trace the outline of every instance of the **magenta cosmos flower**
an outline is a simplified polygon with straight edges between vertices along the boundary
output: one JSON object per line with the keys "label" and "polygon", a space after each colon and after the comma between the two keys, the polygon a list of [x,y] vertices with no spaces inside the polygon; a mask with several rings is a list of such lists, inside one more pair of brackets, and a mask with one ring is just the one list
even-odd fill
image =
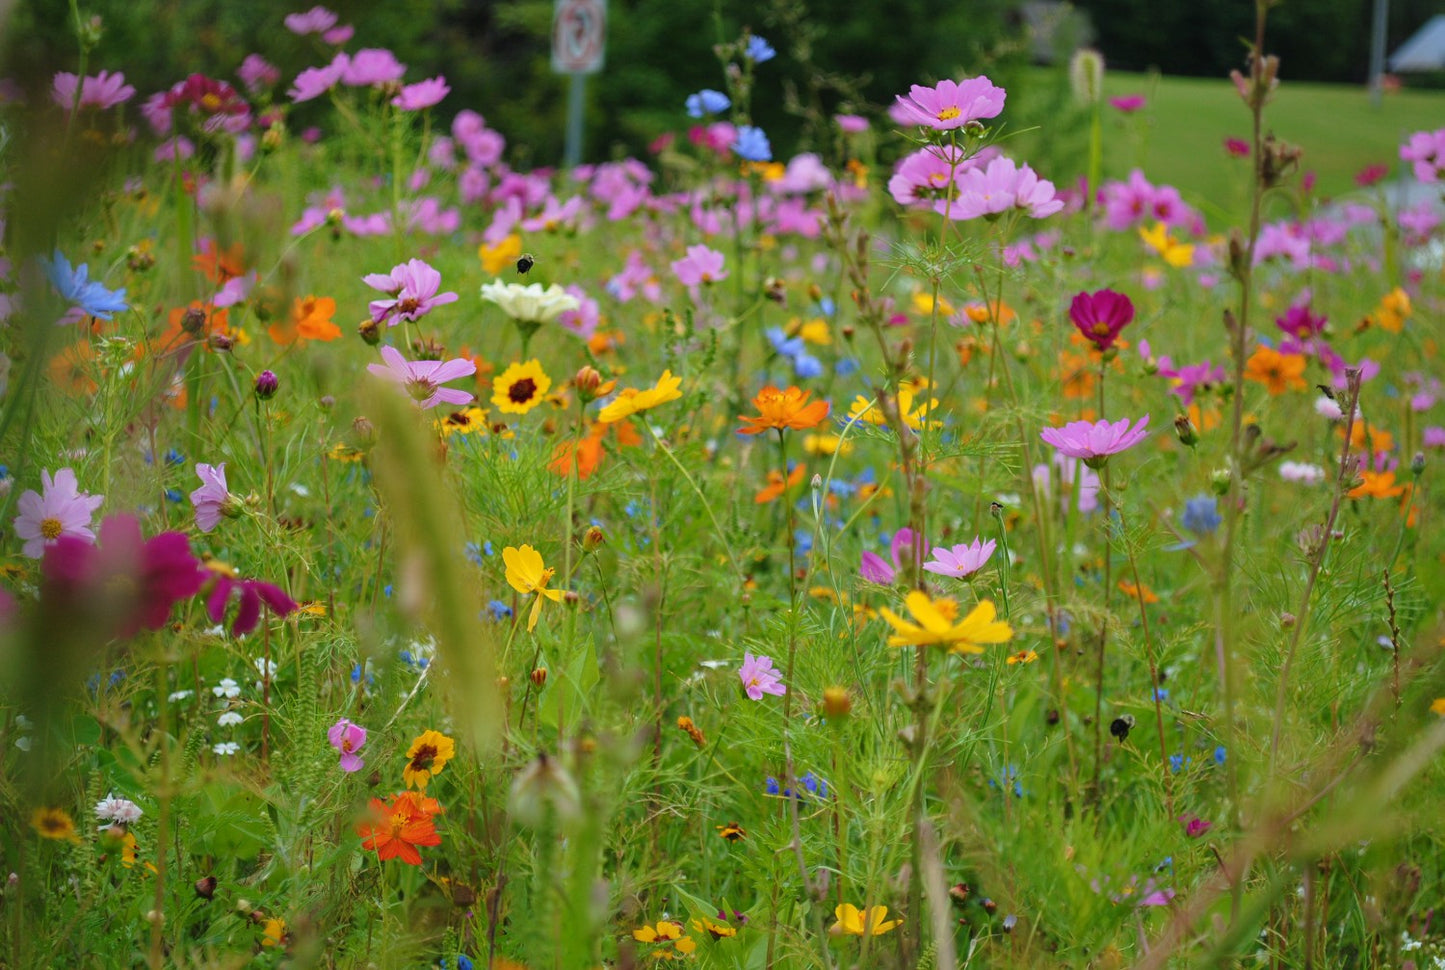
{"label": "magenta cosmos flower", "polygon": [[371,301],[369,307],[372,319],[377,324],[387,320],[392,327],[402,320],[414,321],[427,314],[435,307],[456,302],[459,296],[454,292],[438,293],[441,282],[441,274],[424,261],[414,258],[405,263],[395,266],[389,274],[368,274],[363,279],[368,285],[389,295],[390,299]]}
{"label": "magenta cosmos flower", "polygon": [[1093,293],[1083,292],[1076,294],[1071,302],[1069,310],[1070,319],[1083,336],[1094,344],[1095,348],[1102,352],[1110,349],[1124,327],[1134,320],[1135,310],[1129,296],[1104,288]]}
{"label": "magenta cosmos flower", "polygon": [[451,90],[443,75],[402,87],[401,91],[392,101],[393,106],[406,111],[415,111],[424,109],[438,104]]}
{"label": "magenta cosmos flower", "polygon": [[69,537],[93,544],[96,537],[90,526],[93,514],[104,501],[104,496],[79,493],[76,475],[70,467],[58,469],[53,479],[47,470],[42,471],[42,494],[28,489],[18,500],[19,513],[14,522],[15,535],[24,540],[22,554],[30,558],[41,558],[46,547],[62,537]]}
{"label": "magenta cosmos flower", "polygon": [[1112,423],[1105,420],[1094,423],[1083,421],[1071,422],[1061,428],[1044,428],[1040,437],[1064,456],[1083,460],[1086,465],[1096,469],[1103,466],[1109,456],[1125,451],[1144,439],[1149,418],[1147,414],[1130,427],[1130,419],[1124,418]]}
{"label": "magenta cosmos flower", "polygon": [[259,623],[262,603],[280,618],[298,609],[298,604],[276,585],[259,580],[239,578],[228,566],[212,563],[216,576],[215,584],[207,598],[206,607],[208,616],[213,623],[222,624],[233,592],[240,602],[231,628],[232,635],[242,635],[252,632]]}
{"label": "magenta cosmos flower", "polygon": [[100,524],[100,547],[73,536],[64,536],[47,549],[42,564],[41,607],[54,616],[69,618],[81,616],[99,617],[113,636],[127,638],[144,628],[156,630],[166,625],[174,604],[199,592],[207,576],[192,553],[186,535],[168,531],[145,541],[137,520],[130,516],[110,516]]}
{"label": "magenta cosmos flower", "polygon": [[1135,112],[1143,108],[1147,102],[1145,96],[1137,94],[1115,97],[1109,100],[1110,105],[1120,112],[1127,114]]}
{"label": "magenta cosmos flower", "polygon": [[[135,95],[135,87],[126,84],[124,74],[101,71],[97,75],[85,77],[81,89],[79,108],[93,107],[99,110],[105,110],[130,100]],[[78,76],[68,72],[61,72],[54,75],[52,97],[63,109],[69,111],[75,99]]]}
{"label": "magenta cosmos flower", "polygon": [[191,492],[189,497],[194,509],[196,526],[204,533],[208,533],[216,527],[223,516],[234,515],[238,508],[228,489],[224,462],[217,465],[198,463],[194,469],[202,482],[201,486]]}
{"label": "magenta cosmos flower", "polygon": [[1003,110],[1006,94],[1004,89],[995,85],[985,76],[965,79],[962,84],[945,78],[932,88],[916,85],[911,86],[909,94],[897,96],[894,118],[902,122],[940,130],[956,129],[977,120],[995,117]]}
{"label": "magenta cosmos flower", "polygon": [[328,730],[328,741],[340,754],[340,768],[349,774],[363,768],[363,761],[355,752],[363,747],[367,739],[367,729],[342,718]]}
{"label": "magenta cosmos flower", "polygon": [[755,657],[749,652],[745,652],[745,658],[739,672],[747,696],[754,701],[762,700],[764,694],[781,695],[786,694],[786,687],[782,684],[780,675],[773,667],[773,660],[766,656]]}
{"label": "magenta cosmos flower", "polygon": [[[885,585],[892,584],[902,566],[901,556],[905,550],[909,552],[909,561],[912,562],[912,552],[914,533],[907,527],[896,530],[890,545],[892,565],[872,551],[864,551],[861,556],[859,574],[865,580]],[[921,550],[926,556],[930,546],[925,542]]]}
{"label": "magenta cosmos flower", "polygon": [[389,345],[379,348],[385,364],[368,364],[368,370],[372,373],[401,385],[422,409],[444,404],[464,405],[474,399],[471,393],[439,386],[445,383],[475,373],[475,364],[467,359],[409,361],[397,350]]}
{"label": "magenta cosmos flower", "polygon": [[701,284],[717,282],[727,278],[729,274],[724,267],[724,257],[722,253],[713,250],[701,244],[688,247],[686,257],[672,262],[671,266],[679,281],[690,287]]}
{"label": "magenta cosmos flower", "polygon": [[933,559],[923,565],[924,570],[937,574],[955,578],[963,578],[981,569],[987,562],[995,550],[996,544],[994,540],[981,541],[977,536],[971,544],[959,544],[949,548],[940,547],[934,550]]}
{"label": "magenta cosmos flower", "polygon": [[368,48],[360,50],[345,60],[345,66],[341,79],[342,83],[348,86],[378,86],[402,80],[407,67],[397,60],[392,51],[385,49]]}

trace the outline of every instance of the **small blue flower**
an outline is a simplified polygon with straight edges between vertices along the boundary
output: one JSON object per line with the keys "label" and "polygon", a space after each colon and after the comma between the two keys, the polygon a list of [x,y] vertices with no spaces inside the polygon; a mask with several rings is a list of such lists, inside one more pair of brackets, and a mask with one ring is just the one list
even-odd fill
{"label": "small blue flower", "polygon": [[1160,687],[1155,688],[1154,699],[1160,702],[1166,702],[1169,698],[1169,692],[1167,689]]}
{"label": "small blue flower", "polygon": [[487,609],[491,617],[495,621],[500,621],[504,619],[509,618],[513,615],[513,610],[506,603],[495,599],[488,602]]}
{"label": "small blue flower", "polygon": [[827,797],[828,793],[828,785],[822,778],[809,771],[803,776],[799,780],[803,787],[810,793],[818,797],[823,798]]}
{"label": "small blue flower", "polygon": [[477,542],[469,542],[465,544],[464,550],[466,558],[475,565],[481,566],[483,563],[483,557],[482,548]]}
{"label": "small blue flower", "polygon": [[1192,758],[1187,758],[1180,754],[1173,754],[1169,758],[1172,773],[1178,773],[1185,767],[1192,764]]}
{"label": "small blue flower", "polygon": [[805,343],[801,336],[789,338],[783,329],[779,327],[771,327],[765,330],[765,336],[775,352],[781,356],[793,357],[804,352]]}
{"label": "small blue flower", "polygon": [[1217,765],[1223,765],[1227,759],[1227,753],[1225,747],[1221,745],[1214,750],[1213,759]]}
{"label": "small blue flower", "polygon": [[792,359],[796,379],[809,379],[821,376],[824,371],[821,361],[807,353],[798,353]]}
{"label": "small blue flower", "polygon": [[731,148],[739,157],[749,161],[764,162],[772,160],[771,146],[765,133],[758,126],[744,125],[737,129],[736,138]]}
{"label": "small blue flower", "polygon": [[383,588],[383,593],[385,597],[390,598],[393,594],[393,584],[386,584]]}
{"label": "small blue flower", "polygon": [[776,796],[780,794],[780,787],[778,781],[775,777],[770,776],[766,778],[765,790],[768,795]]}
{"label": "small blue flower", "polygon": [[165,464],[169,466],[179,466],[185,463],[185,456],[175,448],[171,448],[165,453],[164,460]]}
{"label": "small blue flower", "polygon": [[746,54],[754,63],[763,63],[772,59],[776,56],[776,51],[766,40],[759,36],[753,34],[749,39]]}
{"label": "small blue flower", "polygon": [[164,494],[167,501],[174,503],[181,503],[185,497],[181,491],[174,489],[166,489]]}
{"label": "small blue flower", "polygon": [[1185,528],[1199,535],[1212,534],[1222,522],[1222,517],[1218,514],[1216,498],[1208,495],[1200,495],[1188,500],[1185,505],[1185,510],[1181,520]]}
{"label": "small blue flower", "polygon": [[698,92],[687,97],[685,102],[687,114],[693,118],[701,118],[706,114],[716,114],[728,109],[731,105],[730,99],[723,93],[710,89],[703,89]]}
{"label": "small blue flower", "polygon": [[111,321],[113,313],[128,310],[124,288],[112,292],[99,282],[88,280],[88,264],[83,264],[74,268],[57,247],[50,261],[42,260],[47,275],[58,293],[68,302],[84,311],[87,315]]}
{"label": "small blue flower", "polygon": [[860,364],[856,358],[846,357],[838,360],[835,365],[835,373],[841,377],[847,377],[857,372],[860,368]]}
{"label": "small blue flower", "polygon": [[836,312],[836,303],[832,298],[825,296],[820,298],[817,305],[820,313],[826,317],[832,317]]}

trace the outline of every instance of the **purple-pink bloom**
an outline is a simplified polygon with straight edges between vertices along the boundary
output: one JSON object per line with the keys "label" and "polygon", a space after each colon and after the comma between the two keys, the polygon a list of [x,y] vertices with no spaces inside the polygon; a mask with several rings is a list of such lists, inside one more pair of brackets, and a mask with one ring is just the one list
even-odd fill
{"label": "purple-pink bloom", "polygon": [[[911,529],[904,527],[895,532],[890,545],[891,565],[875,553],[866,550],[862,553],[859,572],[861,577],[868,581],[886,585],[894,582],[898,572],[902,568],[902,554],[905,550],[909,552],[909,560],[912,561],[912,554],[914,535]],[[930,548],[927,542],[923,542],[921,553],[927,555]]]}
{"label": "purple-pink bloom", "polygon": [[839,114],[834,117],[835,122],[844,133],[854,134],[863,132],[868,130],[870,126],[866,117],[850,114]]}
{"label": "purple-pink bloom", "polygon": [[355,724],[342,717],[328,731],[328,741],[340,754],[340,768],[349,774],[363,768],[363,760],[354,753],[363,747],[367,739],[367,732],[365,728]]}
{"label": "purple-pink bloom", "polygon": [[[126,84],[124,74],[119,72],[113,73],[102,70],[97,75],[85,77],[82,87],[78,108],[94,107],[100,110],[105,110],[130,100],[135,95],[135,87]],[[68,72],[59,72],[54,76],[52,96],[56,103],[66,110],[70,110],[75,99],[78,76]]]}
{"label": "purple-pink bloom", "polygon": [[982,541],[976,536],[972,544],[959,544],[949,548],[939,547],[933,550],[933,559],[923,564],[923,570],[954,578],[963,578],[981,569],[987,562],[996,548],[995,540]]}
{"label": "purple-pink bloom", "polygon": [[[341,79],[342,83],[351,86],[375,86],[402,80],[407,67],[398,61],[392,52],[386,49],[366,48],[345,59],[345,66]],[[339,60],[346,55],[338,55]]]}
{"label": "purple-pink bloom", "polygon": [[1303,340],[1322,334],[1327,322],[1327,317],[1313,315],[1308,303],[1291,305],[1283,317],[1276,318],[1276,323],[1280,330],[1297,338]]}
{"label": "purple-pink bloom", "polygon": [[280,79],[280,70],[258,53],[251,53],[243,61],[237,71],[237,76],[252,94],[276,84]]}
{"label": "purple-pink bloom", "polygon": [[1197,816],[1180,816],[1178,820],[1184,823],[1185,833],[1189,838],[1196,838],[1202,835],[1208,831],[1213,827],[1213,823],[1202,819]]}
{"label": "purple-pink bloom", "polygon": [[406,111],[415,111],[424,109],[438,104],[451,90],[443,76],[439,76],[404,86],[401,91],[392,101],[393,106]]}
{"label": "purple-pink bloom", "polygon": [[1093,293],[1083,292],[1076,294],[1071,302],[1069,311],[1070,319],[1083,336],[1094,344],[1095,348],[1102,352],[1110,349],[1124,327],[1134,320],[1135,310],[1131,300],[1127,295],[1108,289],[1103,289]]}
{"label": "purple-pink bloom", "polygon": [[1144,95],[1134,94],[1135,95],[1120,96],[1109,99],[1109,104],[1117,110],[1126,114],[1135,112],[1143,108],[1147,102]]}
{"label": "purple-pink bloom", "polygon": [[985,75],[966,79],[961,83],[946,78],[931,88],[912,84],[908,95],[897,95],[894,119],[901,123],[918,125],[938,130],[958,129],[973,121],[995,117],[1003,110],[1006,94],[1004,89],[995,85]]}
{"label": "purple-pink bloom", "polygon": [[686,257],[672,262],[671,266],[679,281],[688,286],[717,282],[727,278],[729,274],[724,268],[724,257],[722,253],[713,250],[701,244],[688,247]]}
{"label": "purple-pink bloom", "polygon": [[1124,418],[1112,423],[1106,420],[1095,422],[1079,421],[1071,422],[1060,428],[1044,428],[1040,437],[1064,456],[1083,460],[1085,464],[1095,468],[1102,467],[1109,457],[1128,449],[1144,439],[1149,418],[1147,414],[1130,427],[1130,419]]}
{"label": "purple-pink bloom", "polygon": [[1224,146],[1227,153],[1233,157],[1245,157],[1249,156],[1251,149],[1250,144],[1242,139],[1234,138],[1224,138]]}
{"label": "purple-pink bloom", "polygon": [[1423,429],[1422,436],[1422,444],[1427,447],[1438,447],[1445,448],[1445,427],[1435,426],[1428,426]]}
{"label": "purple-pink bloom", "polygon": [[322,33],[329,30],[337,24],[337,15],[328,9],[320,6],[316,6],[306,12],[289,14],[284,19],[284,23],[287,29],[296,34],[303,36],[314,33]]}
{"label": "purple-pink bloom", "polygon": [[472,393],[439,386],[449,381],[475,374],[475,364],[468,359],[408,361],[394,346],[386,345],[379,349],[386,364],[368,364],[368,371],[398,384],[424,409],[443,404],[465,405],[473,399]]}
{"label": "purple-pink bloom", "polygon": [[405,263],[395,266],[389,274],[369,274],[363,278],[367,285],[390,295],[390,299],[373,301],[369,304],[372,320],[378,324],[390,318],[389,325],[394,326],[402,320],[415,321],[437,306],[456,302],[459,296],[454,292],[437,293],[441,282],[441,274],[424,261],[414,258]]}
{"label": "purple-pink bloom", "polygon": [[30,558],[41,558],[47,546],[65,536],[93,544],[96,537],[90,525],[93,514],[104,501],[104,496],[79,493],[77,478],[73,469],[66,467],[58,470],[52,478],[47,470],[42,470],[42,494],[28,489],[18,499],[19,513],[14,521],[14,533],[25,542],[21,553]]}
{"label": "purple-pink bloom", "polygon": [[213,623],[222,624],[233,591],[238,594],[239,604],[231,629],[233,635],[242,635],[252,632],[259,623],[262,603],[279,617],[284,617],[299,608],[298,604],[276,585],[259,580],[243,579],[228,573],[218,573],[215,584],[207,599],[207,613]]}
{"label": "purple-pink bloom", "polygon": [[311,100],[329,91],[339,83],[345,68],[345,55],[338,55],[331,64],[321,67],[312,67],[299,72],[287,94],[294,104]]}
{"label": "purple-pink bloom", "polygon": [[1011,159],[1001,156],[991,161],[986,168],[970,168],[958,176],[959,195],[947,208],[947,215],[954,220],[966,220],[980,217],[992,218],[1016,208],[1024,211],[1033,218],[1042,218],[1060,211],[1065,204],[1056,197],[1053,183],[1042,179],[1026,164],[1019,168]]}
{"label": "purple-pink bloom", "polygon": [[1428,183],[1439,181],[1442,167],[1445,167],[1445,128],[1432,131],[1421,131],[1413,133],[1405,144],[1400,147],[1399,156],[1403,161],[1411,162],[1414,174],[1417,180]]}
{"label": "purple-pink bloom", "polygon": [[191,492],[189,498],[194,507],[196,526],[204,533],[209,533],[218,525],[221,518],[236,507],[229,492],[223,463],[216,465],[198,463],[194,468],[202,482],[201,486]]}
{"label": "purple-pink bloom", "polygon": [[780,696],[786,694],[786,687],[782,684],[780,675],[773,667],[773,660],[766,656],[755,657],[749,652],[745,652],[745,658],[739,672],[747,696],[754,701],[761,701],[765,693]]}

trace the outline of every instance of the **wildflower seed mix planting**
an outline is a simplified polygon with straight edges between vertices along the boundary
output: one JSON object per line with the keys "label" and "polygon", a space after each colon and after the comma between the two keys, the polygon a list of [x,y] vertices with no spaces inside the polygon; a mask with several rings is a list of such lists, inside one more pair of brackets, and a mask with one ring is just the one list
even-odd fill
{"label": "wildflower seed mix planting", "polygon": [[264,24],[277,48],[152,89],[101,43],[105,21],[70,5],[68,69],[0,86],[0,967],[638,968],[672,962],[735,969],[1445,967],[1445,546],[1442,497],[1445,126],[1412,129],[1331,197],[1315,184],[1310,153],[1271,125],[1292,66],[1271,53],[1270,0],[1259,0],[1232,75],[1212,81],[1234,106],[1213,165],[1231,170],[1237,198],[1205,198],[1143,160],[1157,77],[1124,96],[1089,49],[1054,68],[1080,126],[1082,153],[1049,152],[1050,116],[1023,117],[1004,75],[982,62],[907,82],[878,103],[780,78],[810,54],[788,18],[718,21],[716,80],[677,103],[650,148],[566,167],[501,127],[343,16],[318,6]]}

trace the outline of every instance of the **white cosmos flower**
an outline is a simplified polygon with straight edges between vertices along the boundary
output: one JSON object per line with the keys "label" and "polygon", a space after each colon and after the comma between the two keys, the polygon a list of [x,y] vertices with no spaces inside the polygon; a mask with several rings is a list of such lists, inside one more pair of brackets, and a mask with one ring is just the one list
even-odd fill
{"label": "white cosmos flower", "polygon": [[222,742],[214,745],[212,749],[215,754],[225,756],[235,755],[240,749],[240,745],[236,742]]}
{"label": "white cosmos flower", "polygon": [[563,312],[580,309],[580,301],[555,283],[545,289],[536,283],[525,286],[497,280],[481,286],[480,295],[482,299],[496,304],[513,319],[520,322],[551,323]]}
{"label": "white cosmos flower", "polygon": [[130,825],[139,820],[143,813],[139,806],[127,799],[114,796],[112,792],[103,800],[97,803],[94,810],[98,820],[126,825]]}

